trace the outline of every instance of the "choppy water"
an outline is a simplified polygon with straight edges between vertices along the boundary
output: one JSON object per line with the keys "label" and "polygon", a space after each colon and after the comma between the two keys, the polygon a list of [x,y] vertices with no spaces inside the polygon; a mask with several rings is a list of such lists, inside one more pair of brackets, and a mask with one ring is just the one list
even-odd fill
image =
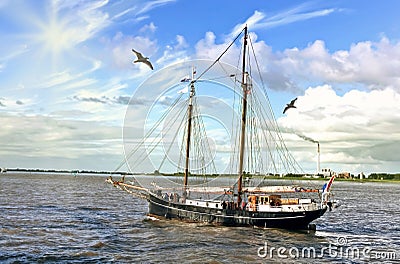
{"label": "choppy water", "polygon": [[18,175],[7,173],[0,175],[0,263],[46,263],[50,262],[59,263],[250,263],[345,263],[383,262],[390,263],[400,262],[400,216],[399,212],[400,184],[334,182],[335,197],[343,204],[333,212],[327,212],[322,218],[314,222],[317,226],[317,232],[298,232],[274,229],[218,227],[201,224],[191,224],[174,221],[152,220],[146,217],[147,203],[114,188],[104,183],[106,176],[34,175]]}

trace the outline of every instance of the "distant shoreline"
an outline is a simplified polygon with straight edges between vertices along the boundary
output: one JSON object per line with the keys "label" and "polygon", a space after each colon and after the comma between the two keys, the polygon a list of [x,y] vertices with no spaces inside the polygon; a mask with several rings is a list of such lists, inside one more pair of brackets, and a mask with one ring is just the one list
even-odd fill
{"label": "distant shoreline", "polygon": [[[92,174],[119,176],[139,176],[137,175],[150,176],[158,175],[163,176],[182,176],[178,173],[136,173],[121,171],[104,171],[82,170],[67,170],[45,169],[37,169],[15,168],[2,168],[0,175],[4,173],[19,173],[23,172],[28,173],[49,173],[70,174],[74,175],[85,174]],[[354,182],[363,183],[361,182],[394,183],[400,183],[400,179],[389,179],[381,177],[377,178],[365,178],[361,179],[357,178],[337,178],[336,176],[335,181]],[[282,177],[274,175],[269,176],[265,176],[266,179],[277,180],[288,180],[321,181],[325,181],[330,177],[315,177],[293,176],[284,176]],[[213,174],[214,175],[207,175],[207,177],[218,177],[220,176],[235,177],[238,175],[228,174],[221,174],[217,175]],[[396,177],[400,174],[390,174],[386,173],[376,174],[370,174],[373,175],[387,175]]]}
{"label": "distant shoreline", "polygon": [[[400,180],[395,180],[397,179],[391,180],[393,179],[371,179],[365,178],[361,179],[355,178],[357,179],[349,178],[351,179],[341,178],[337,178],[337,177],[333,180],[335,181],[352,182],[356,182],[360,183],[365,182],[375,182],[379,183],[386,182],[396,183],[400,183]],[[272,179],[293,180],[305,180],[305,181],[309,180],[324,181],[328,180],[328,178],[321,178],[323,177],[318,178],[298,177],[268,177],[268,179]]]}
{"label": "distant shoreline", "polygon": [[135,173],[119,171],[103,171],[83,170],[66,170],[46,169],[38,169],[12,168],[5,168],[7,169],[1,168],[1,173],[25,172],[28,173],[52,173],[73,174],[92,174],[113,175],[144,175],[141,173]]}

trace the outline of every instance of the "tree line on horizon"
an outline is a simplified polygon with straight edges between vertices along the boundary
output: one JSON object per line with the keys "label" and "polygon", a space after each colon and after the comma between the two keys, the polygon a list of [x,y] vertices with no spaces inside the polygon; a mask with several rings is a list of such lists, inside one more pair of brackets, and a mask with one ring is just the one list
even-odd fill
{"label": "tree line on horizon", "polygon": [[[120,171],[106,171],[84,170],[67,170],[47,169],[43,169],[35,168],[37,169],[27,168],[2,168],[0,172],[33,172],[56,173],[61,173],[84,174],[108,174],[131,175],[138,175],[149,174],[147,173],[136,173]],[[364,179],[383,180],[395,180],[400,181],[400,173],[371,173]],[[153,173],[149,173],[156,175],[168,175],[179,176],[183,175],[183,172],[171,173],[162,173],[157,170]],[[297,174],[289,173],[283,177],[299,177],[299,178],[304,176],[304,174]],[[270,176],[271,177],[279,177],[279,174],[275,174],[269,173],[266,177]],[[212,174],[213,177],[220,176],[230,176],[227,174]],[[249,173],[244,173],[244,176],[250,177],[254,176]]]}

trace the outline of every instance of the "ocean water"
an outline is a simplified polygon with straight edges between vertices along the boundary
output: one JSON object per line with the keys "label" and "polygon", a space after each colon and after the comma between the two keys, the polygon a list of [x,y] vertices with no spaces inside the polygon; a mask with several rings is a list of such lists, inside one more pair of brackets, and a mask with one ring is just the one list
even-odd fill
{"label": "ocean water", "polygon": [[380,183],[334,182],[333,189],[336,199],[340,200],[341,206],[314,222],[317,226],[317,231],[294,231],[245,227],[225,227],[154,219],[146,216],[147,202],[134,197],[115,188],[104,182],[107,176],[84,176],[41,174],[19,174],[5,173],[0,175],[0,263],[400,263],[400,184]]}

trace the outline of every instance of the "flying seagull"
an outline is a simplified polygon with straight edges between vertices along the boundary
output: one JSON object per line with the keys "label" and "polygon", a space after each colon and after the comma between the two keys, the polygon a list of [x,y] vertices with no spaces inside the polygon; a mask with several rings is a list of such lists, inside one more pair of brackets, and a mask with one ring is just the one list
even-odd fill
{"label": "flying seagull", "polygon": [[144,63],[150,67],[151,69],[152,71],[153,69],[153,67],[151,63],[148,59],[149,59],[148,57],[144,57],[141,53],[136,51],[133,48],[132,51],[133,52],[136,54],[137,58],[134,62],[135,63],[140,62]]}
{"label": "flying seagull", "polygon": [[288,103],[284,109],[283,113],[284,115],[286,111],[291,108],[296,108],[296,106],[294,106],[294,104],[297,99],[296,97],[295,99],[293,99],[289,104]]}
{"label": "flying seagull", "polygon": [[191,81],[191,78],[188,76],[186,76],[179,81],[181,82],[187,82]]}

